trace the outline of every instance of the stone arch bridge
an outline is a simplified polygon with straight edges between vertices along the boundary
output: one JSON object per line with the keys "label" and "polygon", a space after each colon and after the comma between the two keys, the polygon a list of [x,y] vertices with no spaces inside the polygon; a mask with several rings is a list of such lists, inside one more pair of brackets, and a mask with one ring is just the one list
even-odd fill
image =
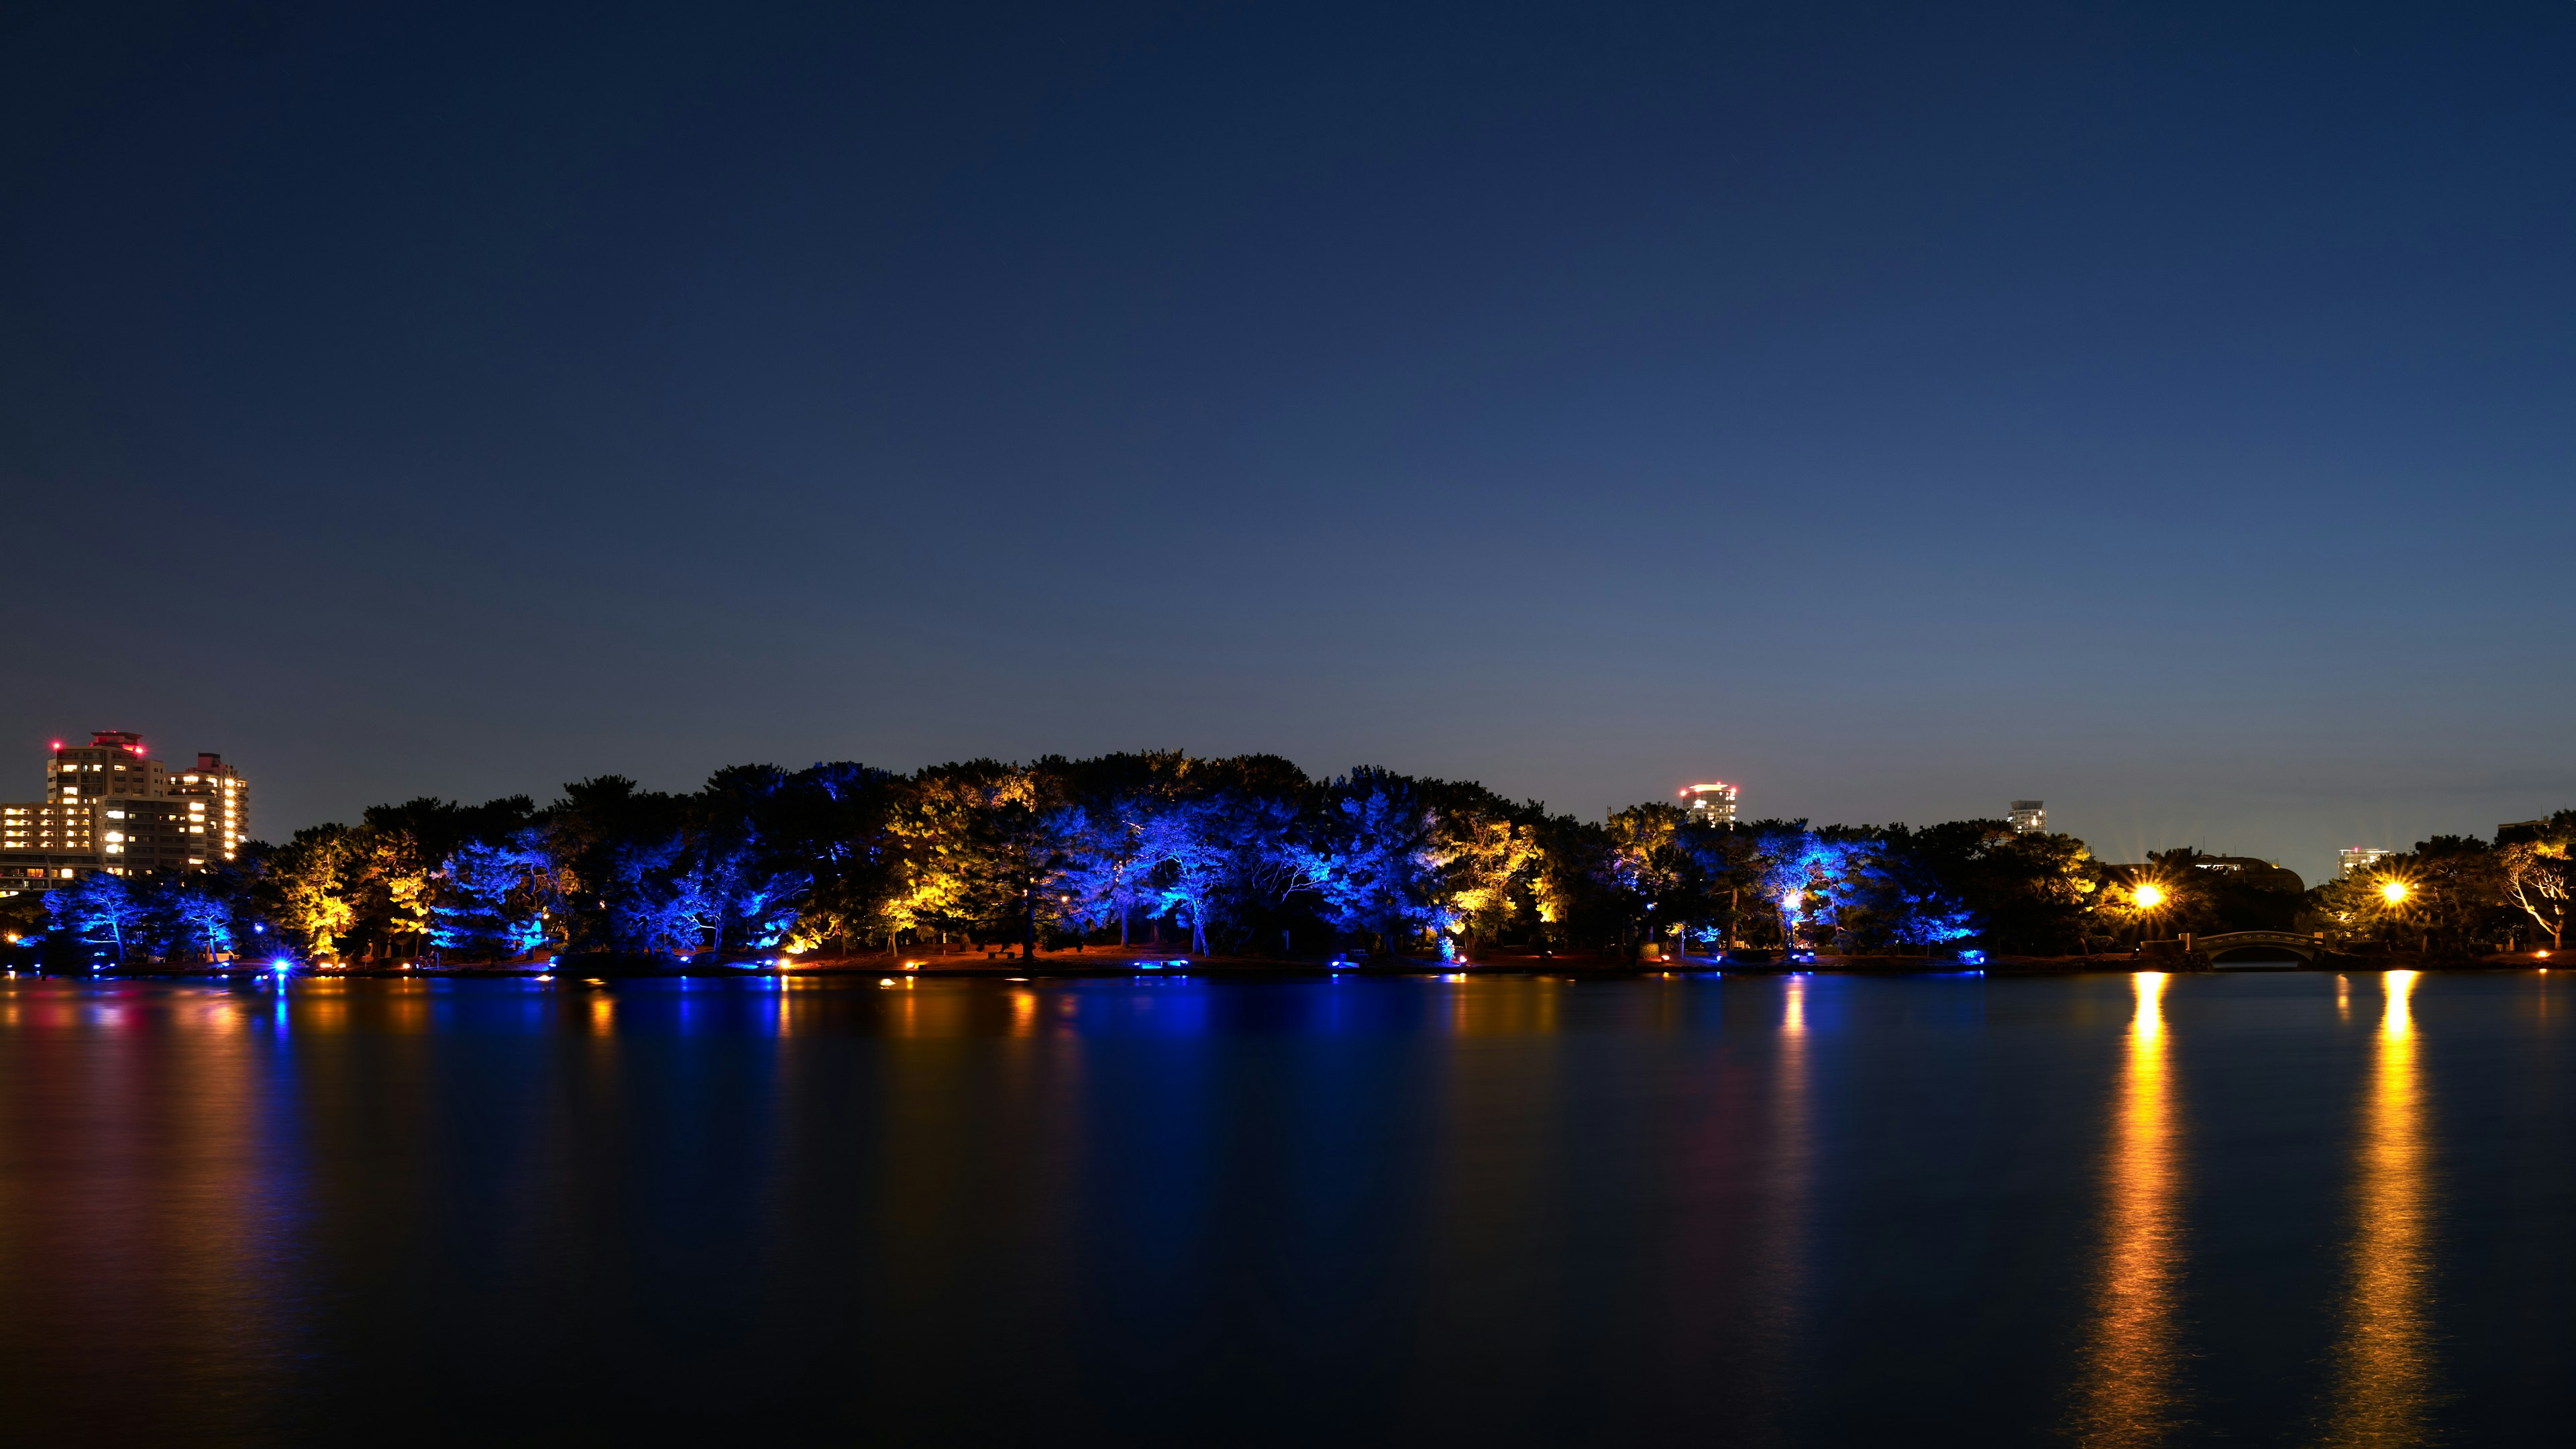
{"label": "stone arch bridge", "polygon": [[2217,959],[2228,953],[2253,949],[2296,956],[2305,966],[2314,967],[2326,952],[2326,943],[2312,934],[2265,930],[2253,930],[2194,936],[2191,949],[2207,956],[2214,969],[2260,969],[2268,963],[2260,961],[2222,961]]}

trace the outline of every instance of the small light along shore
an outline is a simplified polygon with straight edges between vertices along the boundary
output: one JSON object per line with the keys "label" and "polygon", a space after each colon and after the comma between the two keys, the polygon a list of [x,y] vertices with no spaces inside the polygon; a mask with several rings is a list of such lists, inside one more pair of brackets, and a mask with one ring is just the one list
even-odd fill
{"label": "small light along shore", "polygon": [[[1197,978],[1246,980],[1354,977],[1629,979],[1815,974],[2022,977],[2147,971],[2205,973],[2549,970],[2555,959],[2547,949],[2432,960],[2415,953],[2330,954],[2314,966],[2293,958],[2212,963],[2204,957],[2177,953],[2117,952],[2070,956],[1997,956],[1975,963],[1921,956],[1820,954],[1791,961],[1761,950],[1664,960],[1630,958],[1614,953],[1491,952],[1469,961],[1420,956],[1283,958],[1177,953],[1095,946],[1044,951],[1029,959],[997,948],[930,954],[663,959],[586,956],[484,961],[299,962],[286,969],[252,963],[167,964],[50,973],[54,979],[387,979],[802,979],[915,978],[984,980]],[[38,980],[41,973],[21,968],[10,976]]]}

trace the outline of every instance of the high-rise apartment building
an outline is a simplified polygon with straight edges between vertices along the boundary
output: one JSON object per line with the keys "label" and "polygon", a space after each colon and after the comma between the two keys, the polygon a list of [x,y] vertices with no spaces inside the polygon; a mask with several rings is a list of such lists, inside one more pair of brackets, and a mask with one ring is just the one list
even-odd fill
{"label": "high-rise apartment building", "polygon": [[160,761],[150,758],[139,735],[124,731],[96,731],[89,746],[67,747],[56,741],[46,768],[46,803],[90,801],[109,796],[154,798],[164,794],[164,767]]}
{"label": "high-rise apartment building", "polygon": [[1721,782],[1688,786],[1680,792],[1687,805],[1690,818],[1696,821],[1732,825],[1737,821],[1739,791],[1737,786]]}
{"label": "high-rise apartment building", "polygon": [[2339,850],[2341,874],[2346,877],[2368,871],[2380,861],[2397,853],[2393,849],[2365,847],[2353,847]]}
{"label": "high-rise apartment building", "polygon": [[2010,803],[2008,821],[2016,836],[2046,832],[2046,813],[2043,800],[2015,800]]}
{"label": "high-rise apartment building", "polygon": [[125,731],[100,731],[84,746],[54,745],[46,767],[44,800],[0,805],[0,894],[43,887],[94,869],[125,875],[200,869],[235,859],[249,838],[249,785],[239,771],[212,754],[198,754],[196,768],[174,772],[149,754],[141,737]]}
{"label": "high-rise apartment building", "polygon": [[167,795],[187,802],[188,818],[185,823],[192,838],[201,838],[203,863],[234,860],[248,840],[249,784],[236,768],[223,762],[219,754],[200,752],[193,768],[168,773]]}

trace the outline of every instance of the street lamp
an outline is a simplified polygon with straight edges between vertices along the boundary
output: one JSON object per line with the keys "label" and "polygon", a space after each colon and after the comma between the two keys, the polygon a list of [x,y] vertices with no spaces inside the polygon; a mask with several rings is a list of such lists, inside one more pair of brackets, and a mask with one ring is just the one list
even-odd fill
{"label": "street lamp", "polygon": [[2160,908],[2167,899],[2165,891],[2155,883],[2142,883],[2133,889],[2133,901],[2136,908],[2143,912],[2151,912]]}
{"label": "street lamp", "polygon": [[2403,904],[2411,893],[2411,887],[2405,882],[2391,879],[2383,881],[2379,888],[2379,893],[2385,903],[2392,907]]}

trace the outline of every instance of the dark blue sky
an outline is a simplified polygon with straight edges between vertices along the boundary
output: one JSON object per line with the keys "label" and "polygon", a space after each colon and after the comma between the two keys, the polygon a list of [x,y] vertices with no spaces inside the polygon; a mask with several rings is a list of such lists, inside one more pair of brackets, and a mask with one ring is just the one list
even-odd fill
{"label": "dark blue sky", "polygon": [[1307,4],[1194,9],[431,7],[24,8],[0,32],[0,456],[10,567],[0,795],[32,794],[48,736],[138,728],[166,753],[219,748],[257,774],[264,835],[422,792],[477,799],[613,770],[679,789],[718,765],[1185,748],[1466,777],[1588,815],[1713,776],[1742,782],[1751,813],[1922,823],[2034,797],[2113,858],[2180,842],[2278,857],[2314,879],[2342,843],[2402,843],[2576,804],[2576,615],[2566,591],[2576,489],[2576,8],[2177,7],[1396,8]]}

